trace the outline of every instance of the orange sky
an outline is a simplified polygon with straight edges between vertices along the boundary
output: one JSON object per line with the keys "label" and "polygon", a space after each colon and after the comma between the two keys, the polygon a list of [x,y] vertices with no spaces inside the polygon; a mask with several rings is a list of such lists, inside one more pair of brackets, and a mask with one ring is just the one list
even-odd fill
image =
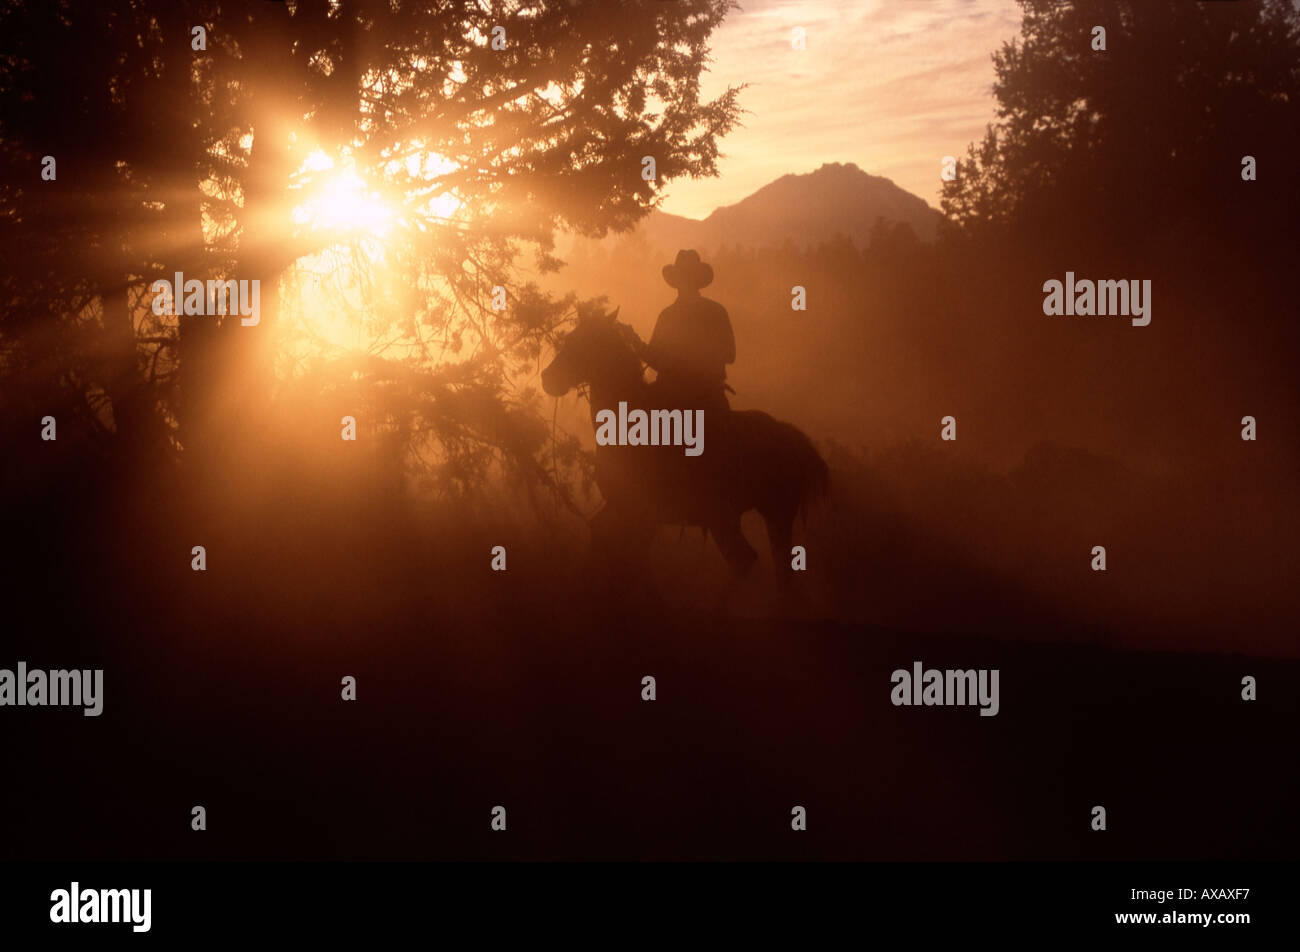
{"label": "orange sky", "polygon": [[[720,178],[672,183],[662,208],[673,213],[702,219],[720,205],[732,204],[785,173],[808,173],[826,162],[854,162],[870,174],[883,175],[937,207],[941,156],[962,154],[994,118],[992,52],[1018,33],[1021,11],[1015,0],[741,0],[742,6],[713,35],[713,63],[703,82],[702,94],[710,98],[729,85],[751,84],[742,94],[743,124],[721,141]],[[791,49],[792,30],[799,25],[806,30],[806,51]]]}

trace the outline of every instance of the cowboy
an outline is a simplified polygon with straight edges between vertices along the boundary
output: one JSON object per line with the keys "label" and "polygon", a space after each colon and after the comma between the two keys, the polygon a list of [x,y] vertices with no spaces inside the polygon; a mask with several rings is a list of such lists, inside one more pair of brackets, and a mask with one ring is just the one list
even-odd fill
{"label": "cowboy", "polygon": [[701,295],[699,291],[713,281],[713,269],[693,250],[680,250],[674,263],[662,268],[665,281],[679,292],[676,301],[660,313],[650,341],[642,355],[646,363],[658,372],[657,387],[665,406],[727,411],[729,407],[726,395],[726,365],[735,361],[734,337],[728,314],[720,304]]}

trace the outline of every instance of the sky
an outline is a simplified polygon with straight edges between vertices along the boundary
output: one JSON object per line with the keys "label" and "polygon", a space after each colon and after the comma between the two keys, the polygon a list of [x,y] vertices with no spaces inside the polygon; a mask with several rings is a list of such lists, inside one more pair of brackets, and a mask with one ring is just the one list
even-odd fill
{"label": "sky", "polygon": [[[883,175],[937,207],[942,156],[963,156],[968,144],[981,138],[994,116],[992,52],[1019,33],[1020,9],[1015,0],[740,0],[742,9],[733,12],[713,36],[710,72],[702,80],[702,95],[710,99],[730,85],[751,84],[741,93],[742,125],[723,138],[717,179],[672,182],[662,208],[675,214],[702,219],[718,206],[733,204],[783,174],[811,172],[826,162],[852,162],[873,175]],[[792,49],[793,28],[806,30],[806,50]]]}

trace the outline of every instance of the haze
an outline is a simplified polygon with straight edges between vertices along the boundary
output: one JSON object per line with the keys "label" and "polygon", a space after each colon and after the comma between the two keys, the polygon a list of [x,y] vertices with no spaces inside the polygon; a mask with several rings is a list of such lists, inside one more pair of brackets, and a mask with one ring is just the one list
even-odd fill
{"label": "haze", "polygon": [[[937,207],[940,159],[945,155],[962,156],[968,144],[979,139],[994,117],[992,52],[1018,33],[1020,10],[1013,0],[747,0],[722,25],[712,39],[714,61],[701,83],[704,97],[714,97],[730,85],[750,84],[741,96],[744,123],[723,140],[719,179],[673,182],[662,208],[675,214],[702,219],[716,207],[735,203],[783,174],[811,172],[827,161],[854,162],[869,173],[886,177]],[[806,29],[806,51],[791,49],[792,29]]]}

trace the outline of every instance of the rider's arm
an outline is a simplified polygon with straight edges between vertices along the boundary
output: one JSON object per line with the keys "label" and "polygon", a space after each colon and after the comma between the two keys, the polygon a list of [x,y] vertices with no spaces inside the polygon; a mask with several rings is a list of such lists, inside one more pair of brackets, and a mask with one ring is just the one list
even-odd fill
{"label": "rider's arm", "polygon": [[725,309],[720,308],[721,314],[721,330],[725,364],[731,364],[735,362],[736,354],[736,349],[733,329],[728,315]]}
{"label": "rider's arm", "polygon": [[658,371],[662,371],[666,356],[665,345],[665,338],[669,335],[666,326],[669,322],[668,311],[664,310],[659,316],[649,342],[642,348],[639,356],[649,366]]}
{"label": "rider's arm", "polygon": [[711,356],[725,365],[734,363],[736,355],[735,341],[732,326],[726,310],[720,305],[716,305],[716,310],[712,316],[711,325],[710,341]]}

